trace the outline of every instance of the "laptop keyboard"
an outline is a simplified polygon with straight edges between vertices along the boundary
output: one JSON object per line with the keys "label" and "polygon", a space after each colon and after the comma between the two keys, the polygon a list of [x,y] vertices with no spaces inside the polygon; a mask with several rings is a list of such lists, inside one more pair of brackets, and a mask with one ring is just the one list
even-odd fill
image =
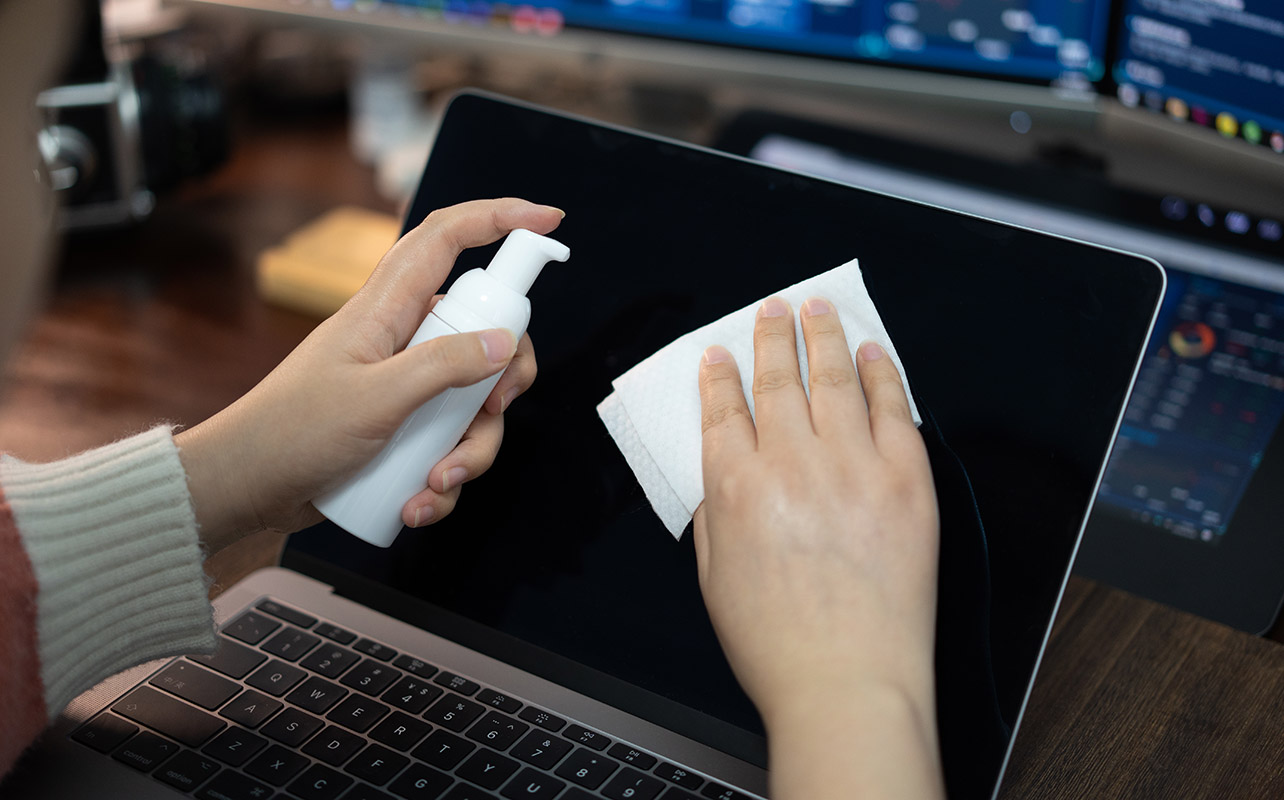
{"label": "laptop keyboard", "polygon": [[72,739],[201,800],[501,800],[749,800],[746,795],[651,754],[467,678],[274,601],[266,599],[223,626],[218,650],[213,656],[177,658],[70,735]]}

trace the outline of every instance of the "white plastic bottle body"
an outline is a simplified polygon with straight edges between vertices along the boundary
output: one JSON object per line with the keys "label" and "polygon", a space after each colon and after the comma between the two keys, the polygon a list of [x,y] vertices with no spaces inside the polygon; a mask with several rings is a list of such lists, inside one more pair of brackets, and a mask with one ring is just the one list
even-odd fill
{"label": "white plastic bottle body", "polygon": [[[419,408],[405,420],[379,454],[346,483],[312,501],[318,510],[336,524],[367,542],[383,547],[389,546],[403,527],[401,511],[406,501],[426,487],[428,474],[458,443],[502,375],[502,371],[474,385],[446,390]],[[488,287],[489,320],[444,297],[412,337],[408,347],[417,346],[437,337],[498,327],[508,328],[517,340],[524,332],[531,312],[528,299],[501,287]],[[461,283],[480,282],[480,269],[460,278]]]}

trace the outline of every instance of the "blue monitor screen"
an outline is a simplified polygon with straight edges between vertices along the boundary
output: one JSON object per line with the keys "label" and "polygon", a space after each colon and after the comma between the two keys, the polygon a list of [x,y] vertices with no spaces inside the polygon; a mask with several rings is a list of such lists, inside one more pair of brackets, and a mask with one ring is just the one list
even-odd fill
{"label": "blue monitor screen", "polygon": [[396,4],[462,22],[508,25],[522,32],[554,35],[562,26],[606,30],[807,55],[989,75],[1034,82],[1082,85],[1104,76],[1105,42],[1109,25],[1108,0],[796,0],[535,0],[529,4],[484,2],[477,0],[402,0]]}
{"label": "blue monitor screen", "polygon": [[1120,33],[1119,57],[1113,70],[1119,97],[1125,105],[1146,107],[1178,119],[1211,128],[1229,138],[1240,138],[1284,154],[1284,4],[1277,0],[1126,0]]}

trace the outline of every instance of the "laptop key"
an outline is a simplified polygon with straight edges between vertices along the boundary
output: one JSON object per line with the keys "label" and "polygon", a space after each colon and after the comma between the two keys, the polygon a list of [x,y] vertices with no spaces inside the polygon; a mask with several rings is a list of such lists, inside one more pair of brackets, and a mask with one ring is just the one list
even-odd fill
{"label": "laptop key", "polygon": [[329,678],[338,678],[349,668],[360,660],[360,656],[354,652],[338,646],[328,645],[319,648],[308,655],[299,665]]}
{"label": "laptop key", "polygon": [[297,610],[271,600],[264,600],[256,605],[256,609],[264,612],[298,627],[306,629],[311,627],[318,622],[316,618]]}
{"label": "laptop key", "polygon": [[275,786],[282,786],[312,763],[309,759],[295,752],[274,744],[269,749],[249,763],[245,769],[248,774],[268,782]]}
{"label": "laptop key", "polygon": [[345,771],[376,785],[386,784],[398,773],[410,763],[410,759],[378,744],[372,744],[367,747],[345,767]]}
{"label": "laptop key", "polygon": [[505,786],[501,792],[501,796],[515,800],[552,800],[567,784],[550,776],[527,767],[525,768]]}
{"label": "laptop key", "polygon": [[394,712],[370,732],[371,738],[404,752],[412,747],[431,731],[431,725],[401,712]]}
{"label": "laptop key", "polygon": [[102,753],[110,752],[139,730],[137,726],[111,714],[104,713],[82,726],[73,733],[71,738]]}
{"label": "laptop key", "polygon": [[702,800],[698,796],[683,790],[676,787],[669,787],[667,791],[661,796],[660,800]]}
{"label": "laptop key", "polygon": [[110,710],[191,747],[198,747],[227,725],[218,718],[147,686],[142,686],[135,689],[114,704]]}
{"label": "laptop key", "polygon": [[303,752],[334,766],[339,766],[350,758],[366,744],[363,738],[335,726],[329,726],[314,738],[303,748]]}
{"label": "laptop key", "polygon": [[652,800],[665,788],[665,784],[657,778],[649,776],[629,767],[625,767],[608,781],[600,792],[612,800]]}
{"label": "laptop key", "polygon": [[247,728],[256,728],[270,717],[284,705],[280,702],[253,690],[245,690],[240,696],[223,708],[220,715]]}
{"label": "laptop key", "polygon": [[314,629],[314,632],[324,637],[344,645],[350,644],[357,639],[356,634],[336,626],[330,623],[323,622]]}
{"label": "laptop key", "polygon": [[226,637],[220,637],[215,654],[207,656],[189,656],[188,660],[207,666],[233,679],[240,680],[267,659],[266,655]]}
{"label": "laptop key", "polygon": [[500,751],[505,750],[524,733],[529,730],[529,726],[523,723],[495,712],[490,712],[465,733],[467,737]]}
{"label": "laptop key", "polygon": [[190,750],[183,750],[164,763],[152,774],[155,778],[184,792],[190,792],[218,772],[221,768],[214,760]]}
{"label": "laptop key", "polygon": [[320,642],[320,638],[292,627],[288,626],[284,629],[259,646],[262,650],[289,662],[297,661]]}
{"label": "laptop key", "polygon": [[664,761],[654,770],[654,774],[663,779],[688,789],[699,789],[704,783],[704,779],[678,766]]}
{"label": "laptop key", "polygon": [[281,714],[276,717],[263,728],[261,733],[288,746],[298,746],[324,725],[322,721],[297,709],[287,707]]}
{"label": "laptop key", "polygon": [[150,684],[210,710],[218,708],[241,690],[238,684],[204,668],[179,659],[166,667],[149,681]]}
{"label": "laptop key", "polygon": [[199,800],[268,800],[274,796],[272,788],[266,784],[233,770],[223,770],[196,792],[195,797]]}
{"label": "laptop key", "polygon": [[[499,800],[498,796],[466,783],[461,782],[452,787],[442,798],[442,800]],[[585,795],[590,800],[598,800]]]}
{"label": "laptop key", "polygon": [[520,711],[519,718],[555,733],[562,729],[566,724],[566,720],[534,707],[528,706]]}
{"label": "laptop key", "polygon": [[713,800],[749,800],[748,796],[729,787],[714,783],[708,783],[700,792],[703,797]]}
{"label": "laptop key", "polygon": [[556,769],[555,774],[588,789],[596,790],[619,766],[613,761],[583,748],[578,748]]}
{"label": "laptop key", "polygon": [[279,660],[274,659],[253,673],[246,681],[248,685],[261,690],[273,696],[278,697],[282,696],[307,675],[303,670]]}
{"label": "laptop key", "polygon": [[443,694],[443,689],[429,683],[417,676],[405,676],[380,698],[401,710],[411,714],[420,714],[434,700]]}
{"label": "laptop key", "polygon": [[421,744],[412,751],[413,756],[441,769],[450,770],[456,766],[470,753],[476,749],[476,745],[462,738],[443,730],[436,730]]}
{"label": "laptop key", "polygon": [[388,788],[393,794],[408,800],[435,800],[453,782],[450,776],[422,764],[413,764],[394,780]]}
{"label": "laptop key", "polygon": [[650,770],[657,763],[658,759],[618,741],[608,749],[608,755],[644,771]]}
{"label": "laptop key", "polygon": [[563,736],[599,752],[605,750],[611,742],[609,738],[601,734],[578,725],[572,724],[563,731]]}
{"label": "laptop key", "polygon": [[393,665],[421,678],[430,678],[438,671],[436,667],[419,659],[403,654],[393,660]]}
{"label": "laptop key", "polygon": [[366,658],[343,677],[340,682],[347,686],[357,689],[372,696],[378,696],[402,676],[400,672],[385,664]]}
{"label": "laptop key", "polygon": [[243,614],[224,628],[222,632],[250,645],[256,645],[272,632],[281,627],[281,623],[253,611],[249,611]]}
{"label": "laptop key", "polygon": [[113,755],[114,759],[142,771],[150,771],[178,752],[180,748],[177,744],[147,731],[142,731],[117,750]]}
{"label": "laptop key", "polygon": [[545,770],[551,770],[574,747],[571,743],[562,739],[552,736],[542,731],[532,731],[513,747],[509,754],[514,757]]}
{"label": "laptop key", "polygon": [[339,704],[327,715],[327,719],[359,733],[363,733],[387,714],[390,709],[386,706],[374,700],[361,695],[352,695]]}
{"label": "laptop key", "polygon": [[517,762],[486,748],[480,748],[454,771],[457,776],[487,789],[498,789],[520,766]]}
{"label": "laptop key", "polygon": [[480,685],[475,682],[461,676],[448,672],[441,672],[433,678],[434,682],[464,696],[470,696],[479,691]]}
{"label": "laptop key", "polygon": [[214,757],[232,766],[239,766],[268,744],[267,739],[235,726],[223,732],[202,749],[203,753]]}
{"label": "laptop key", "polygon": [[392,660],[398,653],[394,649],[373,640],[367,638],[363,638],[353,645],[354,649],[360,652],[384,662]]}
{"label": "laptop key", "polygon": [[362,783],[358,783],[342,796],[341,800],[394,800],[391,795]]}
{"label": "laptop key", "polygon": [[345,696],[349,694],[348,690],[317,677],[310,677],[296,689],[287,696],[287,701],[308,711],[318,714],[322,714],[326,712]]}
{"label": "laptop key", "polygon": [[447,693],[422,715],[428,720],[456,732],[460,732],[480,716],[484,710],[482,706],[452,694]]}
{"label": "laptop key", "polygon": [[477,694],[475,699],[479,702],[494,707],[507,714],[513,714],[518,712],[522,705],[519,701],[491,689],[486,689]]}
{"label": "laptop key", "polygon": [[288,787],[289,793],[305,800],[335,800],[350,786],[354,783],[353,779],[335,770],[320,764],[315,764],[310,767]]}

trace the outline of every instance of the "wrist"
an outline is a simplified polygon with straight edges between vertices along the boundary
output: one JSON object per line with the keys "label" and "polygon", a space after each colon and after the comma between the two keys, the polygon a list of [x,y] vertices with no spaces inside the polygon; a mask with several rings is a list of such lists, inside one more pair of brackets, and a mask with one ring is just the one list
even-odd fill
{"label": "wrist", "polygon": [[250,503],[243,478],[250,466],[235,453],[229,438],[224,412],[191,428],[178,432],[174,438],[187,479],[202,545],[211,554],[262,528]]}

